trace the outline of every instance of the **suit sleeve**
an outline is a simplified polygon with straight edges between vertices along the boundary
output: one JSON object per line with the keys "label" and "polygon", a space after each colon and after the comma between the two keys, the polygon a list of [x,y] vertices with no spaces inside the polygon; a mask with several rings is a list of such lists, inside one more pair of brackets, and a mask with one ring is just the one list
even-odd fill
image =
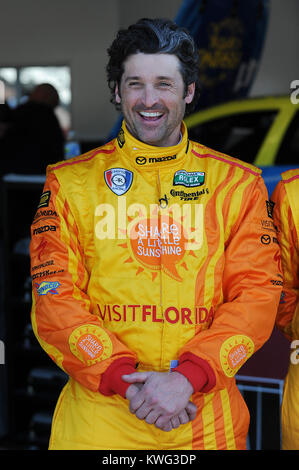
{"label": "suit sleeve", "polygon": [[257,177],[242,195],[236,193],[233,197],[242,197],[241,209],[237,220],[233,227],[225,244],[224,259],[224,265],[222,277],[223,301],[217,309],[212,323],[209,329],[199,332],[180,351],[179,365],[176,370],[184,374],[192,384],[195,391],[208,392],[214,388],[222,388],[227,378],[233,377],[248,358],[264,344],[271,334],[274,324],[282,287],[282,278],[279,265],[280,253],[273,222],[270,203],[265,185],[261,177]]}
{"label": "suit sleeve", "polygon": [[61,187],[53,172],[48,172],[46,183],[31,228],[31,242],[30,247],[32,286],[32,308],[31,317],[34,332],[41,346],[59,367],[81,384],[92,391],[99,391],[105,395],[118,393],[124,397],[128,384],[121,380],[121,374],[135,372],[136,355],[118,340],[110,331],[103,327],[102,321],[92,311],[88,291],[89,275],[85,267],[83,252],[79,240],[77,226]]}
{"label": "suit sleeve", "polygon": [[298,309],[299,293],[299,248],[298,237],[292,212],[283,181],[280,181],[273,192],[272,198],[275,203],[274,212],[274,220],[278,230],[278,238],[281,249],[282,267],[284,282],[282,294],[278,309],[276,320],[276,325],[284,334],[289,340],[298,339],[299,335],[299,329],[297,325],[299,316],[299,312],[295,313]]}

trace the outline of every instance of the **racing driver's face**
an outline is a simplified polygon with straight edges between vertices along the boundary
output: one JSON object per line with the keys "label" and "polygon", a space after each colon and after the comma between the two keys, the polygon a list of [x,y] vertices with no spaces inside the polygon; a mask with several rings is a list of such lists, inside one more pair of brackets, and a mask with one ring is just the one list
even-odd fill
{"label": "racing driver's face", "polygon": [[117,85],[115,90],[116,102],[121,104],[122,110],[127,128],[134,137],[147,144],[158,146],[172,146],[178,143],[180,134],[181,122],[184,116],[186,104],[191,102],[194,96],[195,84],[189,85],[186,96],[184,98],[184,82],[179,67],[179,60],[175,55],[167,54],[150,54],[138,53],[129,56],[124,63],[124,71],[119,88]]}

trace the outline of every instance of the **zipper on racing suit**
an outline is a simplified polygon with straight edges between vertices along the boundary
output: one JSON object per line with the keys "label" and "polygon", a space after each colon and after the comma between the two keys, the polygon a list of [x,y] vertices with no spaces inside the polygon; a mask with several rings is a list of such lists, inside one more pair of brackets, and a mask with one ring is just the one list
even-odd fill
{"label": "zipper on racing suit", "polygon": [[[163,298],[163,281],[162,260],[163,252],[161,249],[160,264],[160,299],[161,317],[164,319]],[[165,201],[165,198],[162,197],[162,189],[159,168],[157,171],[158,190],[159,200],[159,205],[161,209],[161,207],[165,207],[165,202],[166,204],[167,206],[167,200]],[[161,351],[160,366],[161,370],[163,369],[164,357],[164,349],[163,351],[164,337],[166,332],[165,321],[164,321],[163,326],[161,338]],[[161,225],[161,213],[159,210],[159,218],[158,223],[159,231],[161,239],[161,243],[162,243],[161,230],[162,230]]]}

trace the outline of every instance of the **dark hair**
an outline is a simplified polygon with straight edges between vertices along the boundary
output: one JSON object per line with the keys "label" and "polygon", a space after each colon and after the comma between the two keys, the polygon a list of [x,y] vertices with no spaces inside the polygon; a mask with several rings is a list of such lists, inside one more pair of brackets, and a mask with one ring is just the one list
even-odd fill
{"label": "dark hair", "polygon": [[122,75],[124,71],[124,63],[128,56],[139,52],[149,54],[158,53],[173,54],[180,60],[180,70],[185,86],[185,97],[187,93],[188,86],[195,81],[195,94],[192,102],[186,105],[186,113],[190,112],[195,108],[199,98],[199,67],[198,52],[193,39],[187,29],[180,27],[173,22],[167,19],[150,19],[144,18],[125,29],[120,30],[108,51],[109,61],[106,67],[108,83],[111,93],[111,101],[119,110],[119,107],[115,101],[115,88],[116,84],[120,85]]}

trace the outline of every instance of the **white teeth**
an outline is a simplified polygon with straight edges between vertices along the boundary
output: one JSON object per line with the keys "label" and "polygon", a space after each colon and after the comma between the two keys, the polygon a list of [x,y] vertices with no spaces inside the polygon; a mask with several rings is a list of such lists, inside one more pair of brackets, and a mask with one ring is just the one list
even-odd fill
{"label": "white teeth", "polygon": [[141,115],[145,117],[158,117],[162,116],[162,113],[156,112],[153,113],[149,112],[140,112]]}

